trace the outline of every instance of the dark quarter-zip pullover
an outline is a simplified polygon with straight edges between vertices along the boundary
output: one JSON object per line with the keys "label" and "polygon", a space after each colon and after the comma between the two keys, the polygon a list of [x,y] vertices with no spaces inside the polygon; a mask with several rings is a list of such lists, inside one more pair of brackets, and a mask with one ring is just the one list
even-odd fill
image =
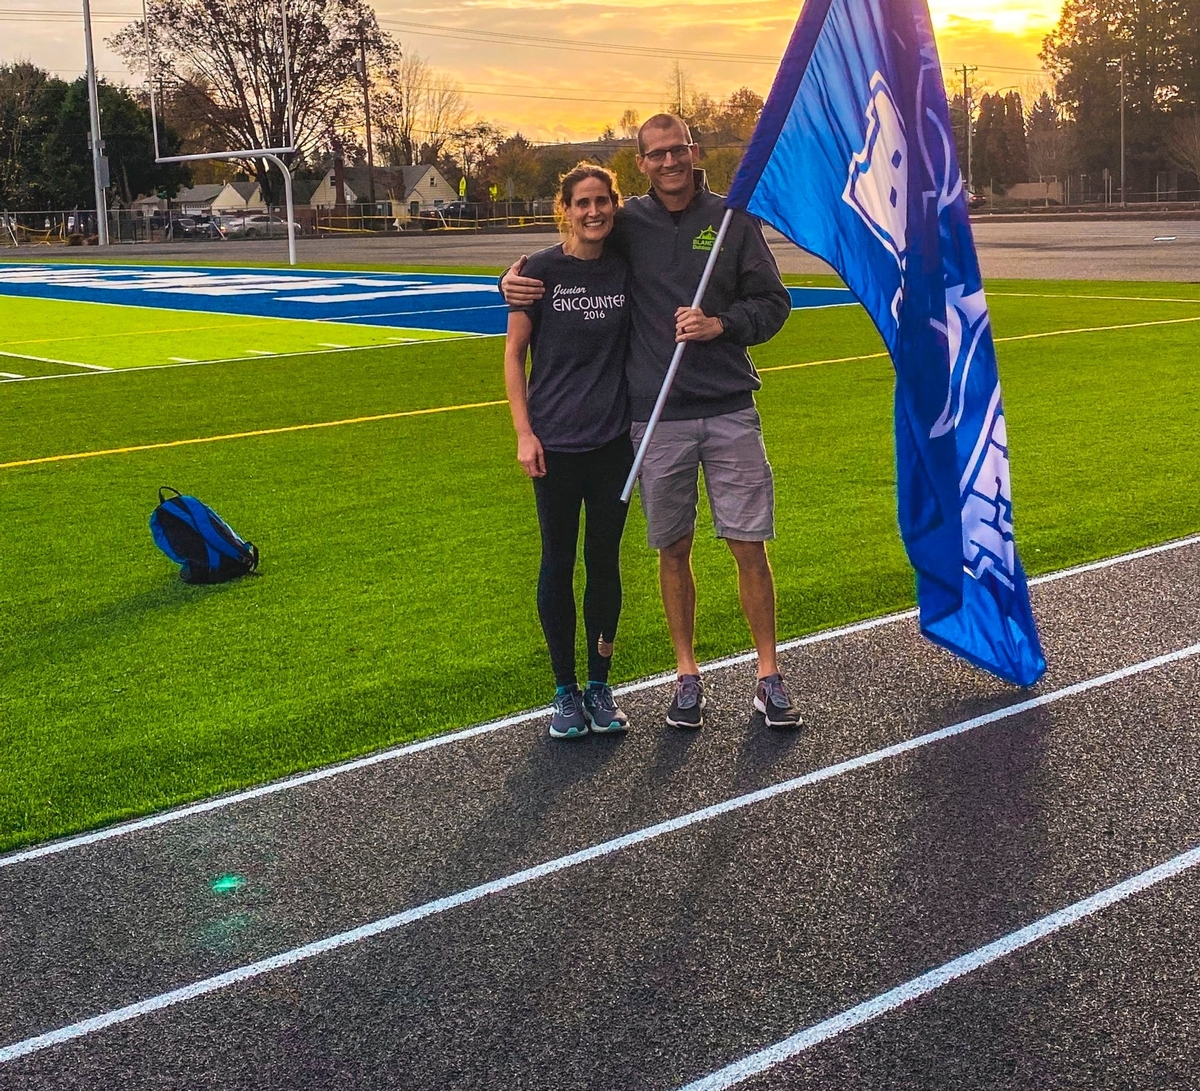
{"label": "dark quarter-zip pullover", "polygon": [[[709,191],[702,171],[696,171],[697,193],[685,210],[672,214],[654,193],[629,199],[618,213],[610,244],[627,256],[630,267],[631,344],[626,371],[634,421],[648,421],[675,347],[675,310],[690,305],[724,215],[723,198]],[[767,341],[783,327],[792,304],[756,218],[735,210],[701,306],[705,314],[720,317],[726,331],[713,341],[688,343],[662,419],[683,420],[715,416],[750,407],[761,382],[746,347]]]}

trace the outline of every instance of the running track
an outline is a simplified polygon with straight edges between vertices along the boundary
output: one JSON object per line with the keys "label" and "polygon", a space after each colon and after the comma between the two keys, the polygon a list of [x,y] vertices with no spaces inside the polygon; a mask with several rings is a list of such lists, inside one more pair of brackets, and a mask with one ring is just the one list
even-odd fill
{"label": "running track", "polygon": [[[727,1087],[873,1089],[1036,1088],[1196,1088],[1200,1044],[1200,865],[1200,839],[1198,709],[1200,698],[1200,541],[1038,583],[1033,596],[1052,669],[1033,693],[1014,692],[922,642],[908,616],[805,642],[786,653],[786,669],[810,722],[802,734],[772,734],[746,712],[752,666],[735,660],[707,673],[715,715],[695,736],[658,726],[668,689],[652,682],[625,697],[636,725],[628,738],[552,744],[536,719],[450,737],[338,773],[83,845],[0,861],[0,1088],[624,1088]],[[200,995],[164,1005],[170,991],[198,983]],[[116,1011],[121,1021],[90,1028],[81,1021]],[[302,947],[340,935],[336,949]],[[283,965],[244,969],[281,953]],[[354,931],[382,920],[378,935]]]}

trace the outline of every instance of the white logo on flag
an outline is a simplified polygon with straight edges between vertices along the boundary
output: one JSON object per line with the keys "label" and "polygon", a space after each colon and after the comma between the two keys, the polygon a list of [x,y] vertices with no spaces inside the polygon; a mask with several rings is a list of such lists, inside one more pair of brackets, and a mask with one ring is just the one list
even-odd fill
{"label": "white logo on flag", "polygon": [[949,381],[946,405],[930,433],[930,438],[938,438],[958,426],[964,407],[967,381],[980,338],[989,324],[988,310],[982,289],[968,295],[964,293],[965,285],[959,285],[946,290],[946,324],[930,321],[947,339],[949,370]]}
{"label": "white logo on flag", "polygon": [[1011,489],[1005,420],[1000,405],[1000,388],[998,383],[992,395],[981,433],[961,482],[963,551],[965,571],[978,580],[988,568],[1000,582],[1012,589],[1015,583],[1016,559],[1013,531]]}
{"label": "white logo on flag", "polygon": [[908,144],[901,115],[887,82],[879,72],[874,72],[870,83],[871,97],[865,111],[867,130],[863,149],[853,156],[843,199],[855,209],[903,269],[907,244],[907,216]]}

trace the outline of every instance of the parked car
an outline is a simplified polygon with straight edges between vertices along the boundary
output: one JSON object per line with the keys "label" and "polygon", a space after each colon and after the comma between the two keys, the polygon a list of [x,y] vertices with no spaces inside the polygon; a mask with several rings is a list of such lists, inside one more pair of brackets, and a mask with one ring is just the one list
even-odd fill
{"label": "parked car", "polygon": [[987,203],[987,196],[977,191],[968,191],[968,206],[970,210],[981,206]]}
{"label": "parked car", "polygon": [[[265,237],[284,237],[287,232],[287,221],[281,217],[263,213],[229,218],[229,222],[223,225],[225,237],[242,237],[246,238]],[[300,224],[293,222],[294,232],[298,235],[301,231]]]}

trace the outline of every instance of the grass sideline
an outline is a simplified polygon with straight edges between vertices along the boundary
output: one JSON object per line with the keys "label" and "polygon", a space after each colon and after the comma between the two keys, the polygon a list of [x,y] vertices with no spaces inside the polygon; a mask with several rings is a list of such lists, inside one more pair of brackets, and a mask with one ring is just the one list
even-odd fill
{"label": "grass sideline", "polygon": [[[536,522],[527,484],[514,463],[507,409],[490,407],[0,471],[0,543],[11,578],[0,587],[0,723],[0,849],[12,848],[545,702],[550,678],[532,599],[537,562]],[[1032,574],[1200,531],[1191,485],[1200,444],[1194,427],[1200,396],[1194,373],[1200,323],[1148,326],[1011,342],[1034,333],[1200,317],[1200,285],[990,282],[1012,445],[1018,543]],[[865,313],[844,308],[796,313],[778,338],[754,352],[765,379],[759,402],[778,483],[779,541],[773,545],[783,638],[912,604],[912,579],[895,530],[890,365],[885,358],[801,368],[793,365],[881,351]],[[503,396],[498,341],[480,340],[92,376],[71,382],[15,383],[0,388],[6,428],[0,436],[0,462],[498,399]],[[215,588],[187,588],[150,543],[146,522],[160,483],[200,494],[264,550],[262,576]],[[634,506],[624,551],[626,602],[615,665],[620,680],[668,668],[669,650],[640,511]],[[727,551],[702,530],[697,544],[700,655],[710,659],[748,646]]]}

